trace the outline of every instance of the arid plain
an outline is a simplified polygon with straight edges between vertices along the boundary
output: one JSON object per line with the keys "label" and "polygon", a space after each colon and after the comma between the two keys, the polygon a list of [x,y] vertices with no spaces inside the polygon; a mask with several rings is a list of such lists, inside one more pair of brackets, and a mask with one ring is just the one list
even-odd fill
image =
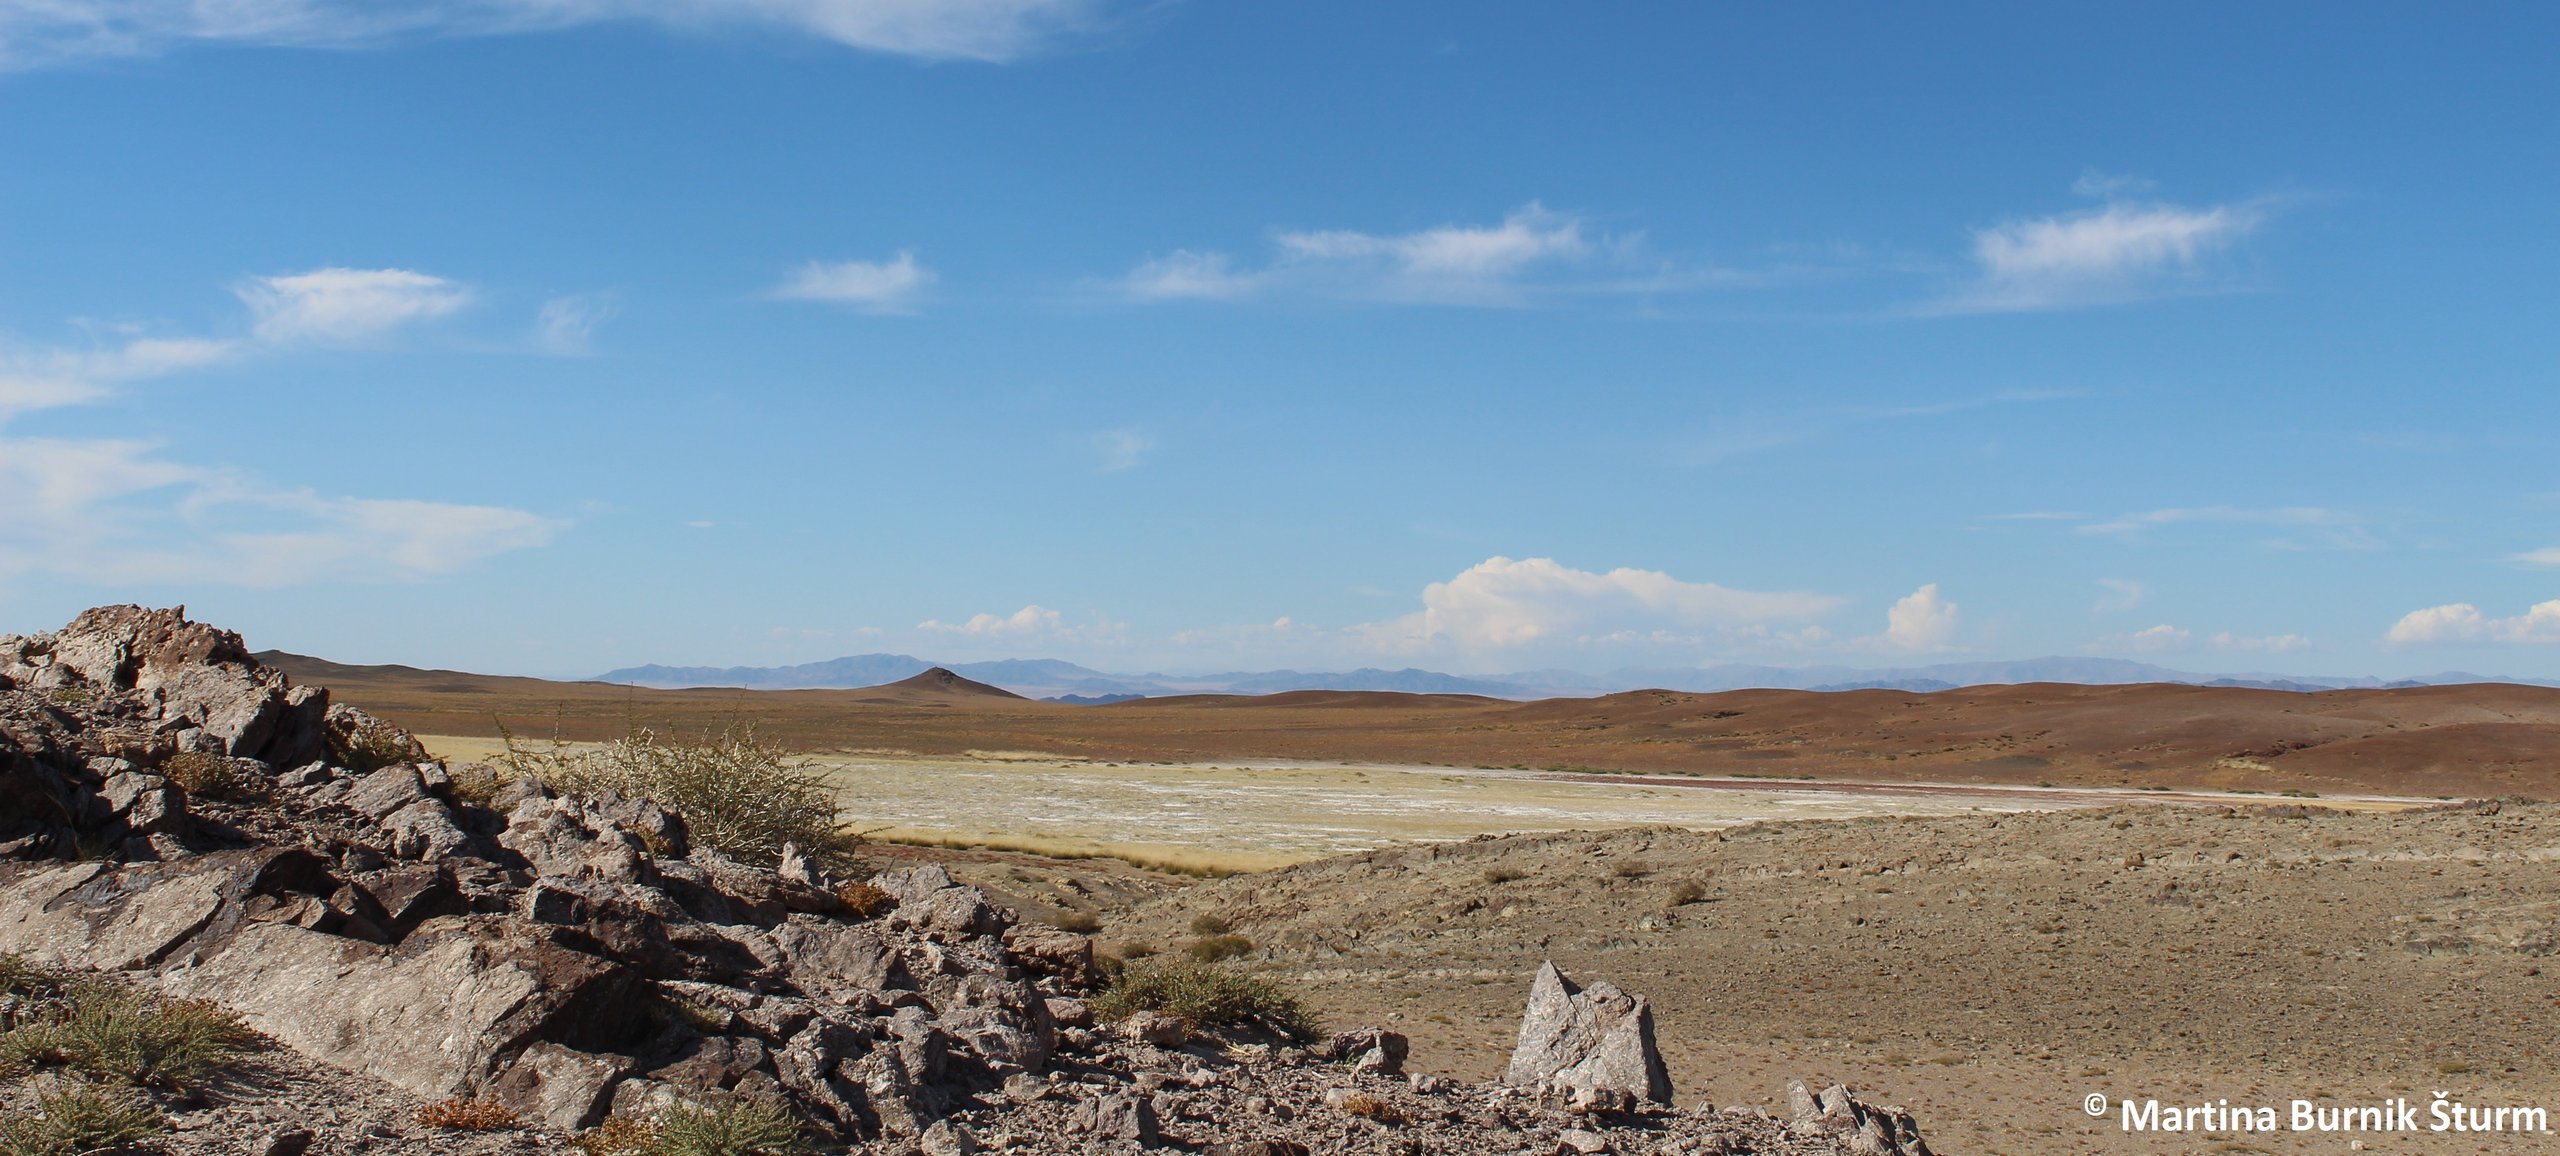
{"label": "arid plain", "polygon": [[[1250,942],[1249,965],[1296,978],[1334,1015],[1379,1018],[1414,1037],[1417,1067],[1482,1078],[1500,1063],[1528,974],[1542,958],[1652,995],[1681,1098],[1770,1104],[1785,1078],[1816,1072],[1909,1104],[1945,1152],[2521,1152],[2547,1138],[2467,1135],[2127,1134],[2081,1111],[2088,1093],[2182,1104],[2452,1098],[2474,1103],[2560,1106],[2547,1024],[2560,988],[2545,970],[2560,935],[2560,820],[2543,804],[2560,763],[2560,691],[2506,685],[2306,694],[2221,688],[2032,686],[1941,692],[1634,694],[1522,704],[1472,698],[1313,694],[1074,707],[1030,702],[945,682],[846,692],[647,691],[377,668],[305,666],[289,670],[469,754],[505,727],[534,738],[607,739],[634,723],[681,730],[743,723],[841,768],[849,813],[918,840],[945,832],[954,846],[878,846],[882,859],[943,861],[1031,917],[1087,927],[1118,951],[1180,950],[1219,925]],[[1085,856],[1099,850],[1174,866],[1217,865],[1182,833],[1262,870],[1215,879]]]}

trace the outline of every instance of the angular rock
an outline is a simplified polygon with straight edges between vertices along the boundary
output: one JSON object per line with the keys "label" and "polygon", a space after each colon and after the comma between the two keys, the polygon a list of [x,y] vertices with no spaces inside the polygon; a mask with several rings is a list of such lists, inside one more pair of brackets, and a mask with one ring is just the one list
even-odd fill
{"label": "angular rock", "polygon": [[531,1044],[492,1084],[491,1097],[521,1116],[568,1132],[599,1124],[609,1106],[615,1082],[623,1075],[626,1066],[614,1058],[594,1055],[545,1041]]}
{"label": "angular rock", "polygon": [[1510,1085],[1568,1090],[1606,1089],[1664,1104],[1672,1103],[1672,1086],[1657,1047],[1650,1007],[1643,997],[1626,993],[1607,981],[1595,982],[1588,990],[1578,989],[1548,961],[1538,971],[1504,1081]]}

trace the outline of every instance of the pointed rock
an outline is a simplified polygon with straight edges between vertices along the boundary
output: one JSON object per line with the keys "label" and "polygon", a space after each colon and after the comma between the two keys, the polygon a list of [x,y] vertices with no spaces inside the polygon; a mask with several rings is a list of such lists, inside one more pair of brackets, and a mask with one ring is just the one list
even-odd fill
{"label": "pointed rock", "polygon": [[1551,962],[1543,963],[1535,979],[1514,1052],[1504,1078],[1512,1085],[1575,1091],[1606,1090],[1669,1105],[1673,1098],[1672,1086],[1658,1050],[1649,1003],[1643,997],[1627,993],[1607,981],[1594,982],[1587,990],[1575,987]]}

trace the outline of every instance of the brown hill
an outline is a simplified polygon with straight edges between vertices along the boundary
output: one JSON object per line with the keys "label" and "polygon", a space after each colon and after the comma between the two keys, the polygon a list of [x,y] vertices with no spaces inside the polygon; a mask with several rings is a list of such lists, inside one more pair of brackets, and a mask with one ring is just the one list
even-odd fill
{"label": "brown hill", "polygon": [[887,684],[849,691],[853,701],[869,705],[912,705],[945,707],[990,699],[1027,703],[1034,701],[991,685],[968,679],[942,667],[935,667],[912,677]]}
{"label": "brown hill", "polygon": [[2560,796],[2560,689],[2498,684],[2306,693],[2201,686],[2026,684],[1933,692],[1756,690],[1706,694],[1655,691],[1522,703],[1457,696],[1312,691],[1266,697],[1192,696],[1082,707],[1032,701],[965,680],[853,690],[659,690],[325,663],[284,654],[269,657],[292,674],[424,734],[493,735],[499,721],[522,732],[612,738],[634,721],[680,732],[752,721],[770,738],[805,749],[896,749],[936,755],[997,748],[1116,760],[1298,759],[1780,778],[2228,788],[2457,796]]}

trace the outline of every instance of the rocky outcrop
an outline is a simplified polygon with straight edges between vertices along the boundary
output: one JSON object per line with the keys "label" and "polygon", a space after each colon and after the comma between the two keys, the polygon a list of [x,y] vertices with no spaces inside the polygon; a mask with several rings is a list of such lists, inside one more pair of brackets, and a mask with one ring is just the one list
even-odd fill
{"label": "rocky outcrop", "polygon": [[1536,973],[1515,1048],[1503,1078],[1513,1086],[1587,1093],[1613,1093],[1659,1103],[1671,1103],[1673,1088],[1658,1049],[1650,1006],[1642,996],[1630,994],[1603,980],[1578,989],[1549,961]]}
{"label": "rocky outcrop", "polygon": [[[748,1097],[782,1101],[816,1134],[872,1151],[1078,1153],[1164,1146],[1231,1155],[1514,1151],[1726,1152],[1924,1155],[1909,1115],[1826,1089],[1788,1122],[1750,1111],[1673,1110],[1646,1003],[1603,982],[1579,991],[1549,964],[1538,973],[1508,1085],[1469,1085],[1405,1071],[1406,1038],[1371,1027],[1302,1042],[1144,1011],[1098,1024],[1090,1000],[1103,982],[1089,939],[1017,919],[935,865],[882,873],[838,893],[835,870],[788,848],[778,871],[747,865],[697,843],[683,816],[644,799],[563,794],[528,779],[474,795],[406,735],[255,664],[235,637],[163,611],[94,610],[57,635],[0,639],[0,949],[49,966],[119,972],[130,982],[224,1005],[296,1054],[424,1100],[494,1100],[530,1126],[568,1131],[676,1105]],[[345,1124],[334,1107],[302,1120],[219,1123],[264,1152],[272,1134],[311,1143]]]}

